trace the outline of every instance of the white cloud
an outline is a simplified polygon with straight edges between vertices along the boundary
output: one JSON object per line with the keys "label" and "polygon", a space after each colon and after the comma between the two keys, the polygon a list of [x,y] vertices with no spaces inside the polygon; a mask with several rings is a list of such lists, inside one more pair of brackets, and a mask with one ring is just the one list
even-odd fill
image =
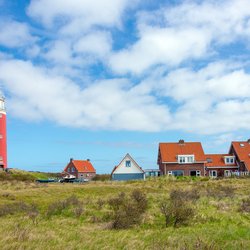
{"label": "white cloud", "polygon": [[82,54],[91,54],[100,58],[102,58],[106,56],[110,53],[112,46],[112,39],[109,33],[107,32],[96,31],[91,33],[90,33],[82,37],[75,43],[74,48],[74,52]]}
{"label": "white cloud", "polygon": [[141,94],[131,86],[129,86],[127,80],[120,79],[104,80],[93,83],[82,89],[76,84],[64,77],[54,76],[50,74],[48,70],[34,66],[29,62],[14,60],[11,60],[0,63],[0,81],[11,96],[8,102],[9,111],[14,115],[23,119],[36,120],[41,120],[45,119],[53,121],[65,126],[78,127],[92,129],[138,130],[145,131],[158,131],[163,129],[169,122],[170,117],[167,107],[157,104],[156,99],[151,96]]}
{"label": "white cloud", "polygon": [[26,46],[30,44],[35,42],[36,38],[31,35],[30,32],[29,26],[27,24],[18,22],[11,20],[0,20],[0,44],[5,45],[3,46],[12,48],[16,47],[18,48],[21,47]]}
{"label": "white cloud", "polygon": [[121,73],[132,72],[138,74],[142,73],[143,71],[152,66],[159,64],[164,64],[170,66],[177,65],[183,61],[192,58],[198,58],[204,55],[207,50],[207,45],[210,38],[209,32],[191,28],[189,29],[182,29],[178,30],[170,28],[148,27],[144,27],[141,31],[142,35],[140,40],[130,48],[114,53],[110,60],[110,65],[115,72]]}
{"label": "white cloud", "polygon": [[205,134],[233,131],[240,129],[248,129],[250,120],[250,110],[247,108],[250,103],[250,75],[243,70],[239,65],[227,62],[210,63],[208,66],[197,71],[188,68],[180,69],[170,72],[166,77],[158,78],[158,85],[153,86],[160,96],[171,98],[176,101],[176,108],[172,116],[173,121],[171,129],[178,129]]}
{"label": "white cloud", "polygon": [[28,8],[28,14],[32,17],[42,21],[42,23],[47,26],[51,26],[57,22],[67,23],[67,26],[63,28],[65,33],[77,33],[81,30],[85,30],[94,25],[107,26],[119,25],[121,17],[124,11],[129,5],[135,5],[137,1],[133,1],[133,4],[127,0],[101,0],[103,1],[95,0],[63,0],[65,1],[57,0],[32,0]]}
{"label": "white cloud", "polygon": [[153,12],[144,12],[139,15],[138,22],[138,35],[139,39],[131,46],[114,53],[110,60],[110,64],[113,70],[121,74],[129,72],[137,74],[141,74],[146,70],[158,64],[163,64],[167,66],[176,66],[188,60],[207,58],[211,55],[216,52],[218,46],[222,46],[243,39],[249,42],[250,34],[250,2],[246,0],[232,0],[219,2],[209,1],[204,1],[201,3],[196,3],[188,1],[174,7],[169,7]]}

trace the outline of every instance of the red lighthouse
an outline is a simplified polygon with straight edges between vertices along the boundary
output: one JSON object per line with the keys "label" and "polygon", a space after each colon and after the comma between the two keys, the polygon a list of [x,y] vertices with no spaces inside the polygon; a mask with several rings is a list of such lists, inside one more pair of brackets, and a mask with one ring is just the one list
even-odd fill
{"label": "red lighthouse", "polygon": [[5,102],[4,98],[0,96],[0,170],[1,168],[6,169],[7,167],[7,141],[6,124],[6,117]]}

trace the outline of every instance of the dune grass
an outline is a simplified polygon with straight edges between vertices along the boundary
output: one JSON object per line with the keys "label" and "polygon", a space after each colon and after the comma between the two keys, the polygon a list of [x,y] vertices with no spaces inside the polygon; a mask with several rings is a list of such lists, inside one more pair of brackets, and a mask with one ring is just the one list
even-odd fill
{"label": "dune grass", "polygon": [[[250,178],[238,178],[216,180],[208,179],[180,179],[160,177],[144,181],[114,182],[107,181],[103,182],[98,181],[85,184],[60,183],[38,184],[33,182],[5,181],[0,182],[0,243],[1,249],[250,249],[250,215],[247,202],[250,197]],[[148,206],[141,223],[128,229],[114,230],[109,227],[110,220],[109,216],[110,208],[107,201],[123,192],[128,195],[136,189],[146,193],[148,201]],[[182,225],[175,228],[171,226],[165,227],[164,217],[160,209],[160,201],[168,199],[171,190],[191,190],[199,193],[200,197],[194,205],[195,214],[186,225]],[[52,215],[48,216],[49,206],[53,211]]]}

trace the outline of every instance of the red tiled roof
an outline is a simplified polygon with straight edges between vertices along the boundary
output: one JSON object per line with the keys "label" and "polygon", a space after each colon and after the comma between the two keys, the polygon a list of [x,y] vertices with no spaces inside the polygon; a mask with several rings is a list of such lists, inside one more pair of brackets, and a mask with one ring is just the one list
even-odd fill
{"label": "red tiled roof", "polygon": [[212,162],[208,162],[204,165],[207,167],[237,167],[236,161],[234,164],[226,164],[224,160],[224,157],[227,156],[234,156],[230,154],[206,154],[205,157],[206,155],[206,160],[211,159]]}
{"label": "red tiled roof", "polygon": [[188,142],[180,143],[176,142],[178,143],[160,143],[159,146],[161,157],[162,162],[178,162],[177,157],[177,155],[194,155],[195,159],[195,161],[203,161],[203,163],[206,159],[202,146],[200,142]]}
{"label": "red tiled roof", "polygon": [[249,172],[250,170],[250,143],[247,141],[234,141],[233,140],[232,145],[240,161],[244,162]]}
{"label": "red tiled roof", "polygon": [[80,172],[87,172],[87,173],[91,172],[95,173],[96,171],[90,161],[86,160],[72,160],[72,162],[69,163],[65,169],[66,171],[66,169],[70,163],[72,163],[79,173]]}

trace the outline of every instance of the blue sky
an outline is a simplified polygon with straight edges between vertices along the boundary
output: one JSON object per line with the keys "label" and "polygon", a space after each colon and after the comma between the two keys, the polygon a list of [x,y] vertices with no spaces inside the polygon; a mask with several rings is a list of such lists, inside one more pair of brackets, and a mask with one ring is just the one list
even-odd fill
{"label": "blue sky", "polygon": [[9,166],[28,170],[51,171],[61,171],[71,157],[78,159],[90,159],[99,173],[110,173],[112,169],[123,157],[126,153],[130,153],[143,168],[156,168],[158,142],[183,140],[190,141],[201,141],[206,153],[227,153],[231,140],[245,140],[249,138],[250,110],[250,74],[249,70],[250,12],[250,2],[246,0],[208,1],[198,1],[108,0],[38,0],[14,1],[0,0],[0,93],[5,96],[8,115],[8,156]]}

